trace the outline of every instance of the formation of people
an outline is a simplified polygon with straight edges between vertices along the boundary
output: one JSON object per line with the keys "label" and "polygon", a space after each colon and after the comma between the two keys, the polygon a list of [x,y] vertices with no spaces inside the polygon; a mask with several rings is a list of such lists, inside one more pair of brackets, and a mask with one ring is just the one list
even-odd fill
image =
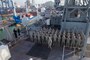
{"label": "formation of people", "polygon": [[48,47],[51,48],[53,47],[51,46],[64,46],[72,48],[75,47],[75,48],[79,48],[83,46],[84,35],[83,32],[79,33],[72,32],[66,31],[61,32],[59,29],[45,28],[43,28],[39,30],[32,31],[28,32],[30,33],[30,41],[42,44],[48,44]]}

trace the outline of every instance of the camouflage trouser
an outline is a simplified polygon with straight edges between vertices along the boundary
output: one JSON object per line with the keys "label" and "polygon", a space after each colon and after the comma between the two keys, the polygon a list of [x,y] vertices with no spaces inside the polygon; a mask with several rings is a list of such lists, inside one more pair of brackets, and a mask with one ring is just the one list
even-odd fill
{"label": "camouflage trouser", "polygon": [[34,42],[37,43],[37,38],[38,40],[37,36],[34,36]]}
{"label": "camouflage trouser", "polygon": [[65,39],[62,39],[62,46],[66,45],[65,44]]}
{"label": "camouflage trouser", "polygon": [[51,48],[52,48],[52,41],[49,40],[48,43],[48,47]]}
{"label": "camouflage trouser", "polygon": [[61,45],[61,41],[59,37],[58,40],[58,45]]}
{"label": "camouflage trouser", "polygon": [[82,47],[81,46],[81,41],[79,39],[78,44],[78,48]]}
{"label": "camouflage trouser", "polygon": [[80,46],[80,41],[77,40],[76,45],[77,48],[81,47]]}
{"label": "camouflage trouser", "polygon": [[44,37],[42,37],[42,44],[44,44]]}
{"label": "camouflage trouser", "polygon": [[42,44],[42,37],[40,35],[40,42],[38,42]]}
{"label": "camouflage trouser", "polygon": [[54,46],[58,44],[58,38],[53,38],[53,46]]}
{"label": "camouflage trouser", "polygon": [[30,41],[33,42],[33,36],[31,34],[30,39]]}
{"label": "camouflage trouser", "polygon": [[69,45],[70,48],[72,44],[72,40],[70,40]]}
{"label": "camouflage trouser", "polygon": [[46,37],[44,37],[42,43],[45,44],[47,43],[47,41]]}
{"label": "camouflage trouser", "polygon": [[75,47],[75,40],[72,40],[71,45],[71,47]]}
{"label": "camouflage trouser", "polygon": [[77,47],[77,40],[75,40],[75,47]]}
{"label": "camouflage trouser", "polygon": [[37,42],[40,43],[40,36],[38,36],[38,38]]}
{"label": "camouflage trouser", "polygon": [[64,42],[65,46],[67,46],[66,43],[67,45],[67,40],[65,38],[65,44]]}
{"label": "camouflage trouser", "polygon": [[70,41],[70,39],[66,39],[67,41],[66,46],[69,47]]}

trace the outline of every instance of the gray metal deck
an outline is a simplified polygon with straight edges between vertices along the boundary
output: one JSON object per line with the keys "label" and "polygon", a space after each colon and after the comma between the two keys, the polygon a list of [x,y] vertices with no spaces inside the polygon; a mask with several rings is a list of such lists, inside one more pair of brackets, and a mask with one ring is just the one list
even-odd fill
{"label": "gray metal deck", "polygon": [[[10,49],[11,55],[12,56],[10,60],[61,60],[61,56],[62,54],[60,49],[59,48],[55,48],[51,50],[49,55],[48,58],[49,59],[43,59],[36,57],[27,55],[28,51],[36,44],[26,41],[21,41],[19,42],[14,46]],[[77,56],[73,56],[71,57],[64,60],[78,60],[78,57]],[[89,58],[85,58],[82,60],[90,60]]]}

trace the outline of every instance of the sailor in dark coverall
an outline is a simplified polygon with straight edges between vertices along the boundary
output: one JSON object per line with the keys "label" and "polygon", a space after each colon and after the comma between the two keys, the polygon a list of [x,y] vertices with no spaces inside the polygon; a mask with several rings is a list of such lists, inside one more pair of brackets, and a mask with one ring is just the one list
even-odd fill
{"label": "sailor in dark coverall", "polygon": [[13,30],[15,38],[17,38],[17,29],[15,27],[14,30]]}
{"label": "sailor in dark coverall", "polygon": [[20,37],[20,29],[18,27],[17,32]]}

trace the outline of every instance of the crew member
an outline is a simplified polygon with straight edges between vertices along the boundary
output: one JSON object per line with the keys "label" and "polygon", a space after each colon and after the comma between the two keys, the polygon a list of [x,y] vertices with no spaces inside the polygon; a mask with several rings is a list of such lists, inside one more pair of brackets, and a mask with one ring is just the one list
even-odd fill
{"label": "crew member", "polygon": [[17,38],[17,29],[16,26],[13,30],[15,38]]}
{"label": "crew member", "polygon": [[51,50],[52,48],[52,39],[49,35],[48,46]]}

